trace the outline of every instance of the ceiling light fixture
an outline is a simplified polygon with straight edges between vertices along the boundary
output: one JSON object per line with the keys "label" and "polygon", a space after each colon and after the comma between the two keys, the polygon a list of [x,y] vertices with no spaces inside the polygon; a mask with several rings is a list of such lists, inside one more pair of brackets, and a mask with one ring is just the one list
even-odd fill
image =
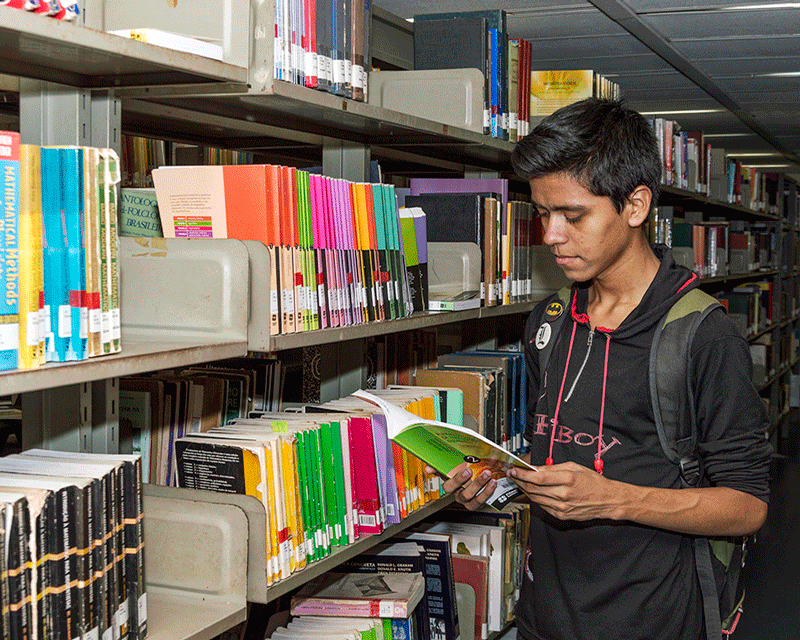
{"label": "ceiling light fixture", "polygon": [[729,138],[746,137],[750,137],[754,134],[744,133],[704,133],[705,138],[713,137],[720,138]]}
{"label": "ceiling light fixture", "polygon": [[649,116],[674,115],[690,115],[701,114],[720,113],[726,111],[723,109],[690,109],[686,110],[669,110],[646,112],[642,111],[640,115]]}
{"label": "ceiling light fixture", "polygon": [[760,4],[752,5],[738,5],[721,7],[722,10],[739,10],[743,11],[756,10],[793,9],[797,9],[800,8],[800,3],[790,3],[785,3]]}
{"label": "ceiling light fixture", "polygon": [[776,72],[761,74],[759,74],[759,77],[800,77],[800,71],[791,71],[789,72]]}
{"label": "ceiling light fixture", "polygon": [[778,153],[770,152],[761,152],[739,153],[731,151],[728,155],[739,158],[750,157],[782,157],[782,155]]}

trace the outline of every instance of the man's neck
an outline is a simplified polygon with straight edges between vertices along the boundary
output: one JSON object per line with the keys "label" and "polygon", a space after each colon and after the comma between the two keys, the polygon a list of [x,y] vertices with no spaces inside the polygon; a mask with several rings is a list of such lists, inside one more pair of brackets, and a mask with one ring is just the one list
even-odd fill
{"label": "man's neck", "polygon": [[589,288],[588,305],[588,313],[592,327],[601,326],[611,329],[616,329],[640,302],[658,272],[660,261],[642,235],[642,241],[632,246],[610,270],[595,278]]}

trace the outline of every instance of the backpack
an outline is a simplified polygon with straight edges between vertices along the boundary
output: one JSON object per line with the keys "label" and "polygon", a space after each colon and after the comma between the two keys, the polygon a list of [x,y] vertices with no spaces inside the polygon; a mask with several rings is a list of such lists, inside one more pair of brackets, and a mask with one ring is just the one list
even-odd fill
{"label": "backpack", "polygon": [[[665,456],[679,467],[682,487],[699,487],[704,476],[702,464],[697,452],[698,430],[695,420],[694,399],[691,386],[690,349],[696,331],[700,324],[720,303],[709,295],[697,289],[692,289],[679,298],[660,321],[653,336],[649,362],[649,377],[650,395],[659,439]],[[747,537],[725,538],[696,537],[693,541],[694,552],[703,605],[707,640],[718,640],[733,633],[741,615],[744,598],[744,581],[740,578],[745,562]],[[545,309],[569,308],[571,288],[566,287],[551,296]],[[540,371],[544,371],[556,339],[552,339],[539,352]],[[558,312],[558,317],[548,321],[553,337],[557,336],[567,314]]]}

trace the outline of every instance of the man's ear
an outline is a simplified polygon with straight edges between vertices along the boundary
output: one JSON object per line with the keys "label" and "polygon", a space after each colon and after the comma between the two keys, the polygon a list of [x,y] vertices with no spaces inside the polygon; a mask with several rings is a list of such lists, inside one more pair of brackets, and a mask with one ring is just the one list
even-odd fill
{"label": "man's ear", "polygon": [[628,213],[628,222],[631,227],[640,227],[648,220],[652,198],[652,193],[650,189],[643,185],[638,185],[631,193],[626,204],[626,208]]}

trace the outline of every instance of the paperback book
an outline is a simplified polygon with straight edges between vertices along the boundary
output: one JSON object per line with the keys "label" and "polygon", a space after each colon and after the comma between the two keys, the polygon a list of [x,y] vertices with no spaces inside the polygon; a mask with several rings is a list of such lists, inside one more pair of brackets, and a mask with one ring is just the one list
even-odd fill
{"label": "paperback book", "polygon": [[378,406],[386,417],[388,435],[391,440],[417,457],[444,476],[449,476],[458,465],[466,462],[474,477],[486,469],[490,470],[497,483],[494,491],[486,504],[498,510],[522,493],[520,489],[506,477],[506,471],[511,468],[535,469],[523,460],[492,441],[469,429],[433,420],[423,419],[368,392],[360,390],[352,394]]}

